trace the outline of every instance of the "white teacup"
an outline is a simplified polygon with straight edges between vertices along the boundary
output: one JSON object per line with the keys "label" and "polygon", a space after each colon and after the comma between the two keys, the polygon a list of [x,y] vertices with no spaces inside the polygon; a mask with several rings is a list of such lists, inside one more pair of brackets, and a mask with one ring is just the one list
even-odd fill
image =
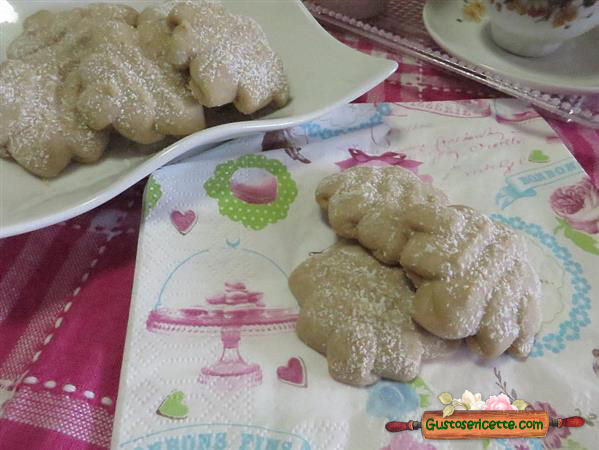
{"label": "white teacup", "polygon": [[490,21],[492,38],[497,45],[510,52],[521,56],[534,57],[544,56],[556,50],[563,42],[576,37],[588,31],[599,24],[599,0],[564,0],[560,1],[552,0],[485,0]]}

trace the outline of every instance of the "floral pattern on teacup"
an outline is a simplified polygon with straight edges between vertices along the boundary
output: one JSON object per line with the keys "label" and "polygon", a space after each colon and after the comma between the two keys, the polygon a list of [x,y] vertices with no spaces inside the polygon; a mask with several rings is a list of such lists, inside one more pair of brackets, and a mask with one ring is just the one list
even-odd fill
{"label": "floral pattern on teacup", "polygon": [[584,12],[584,9],[593,6],[597,0],[582,0],[582,3],[575,0],[490,0],[490,3],[494,5],[499,12],[504,8],[516,12],[520,15],[527,15],[541,21],[551,21],[553,28],[558,28],[563,26],[567,27]]}

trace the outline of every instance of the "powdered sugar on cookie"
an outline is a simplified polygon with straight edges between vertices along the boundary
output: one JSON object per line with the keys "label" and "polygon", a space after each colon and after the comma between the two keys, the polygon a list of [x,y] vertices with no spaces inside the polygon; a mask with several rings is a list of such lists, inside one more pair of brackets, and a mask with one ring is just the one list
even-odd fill
{"label": "powdered sugar on cookie", "polygon": [[535,335],[541,326],[540,286],[538,278],[527,259],[527,248],[523,238],[505,226],[494,222],[484,215],[468,207],[458,206],[431,208],[419,206],[406,212],[406,221],[414,231],[403,250],[400,261],[402,266],[419,276],[413,318],[430,332],[438,336],[449,339],[467,338],[471,349],[489,358],[497,357],[507,350],[519,357],[525,357],[531,351]]}
{"label": "powdered sugar on cookie", "polygon": [[180,3],[174,6],[169,15],[169,23],[173,28],[169,52],[169,61],[179,67],[189,67],[192,80],[191,87],[194,95],[201,104],[209,107],[220,106],[232,102],[238,110],[246,114],[250,114],[272,103],[279,108],[288,102],[287,80],[280,57],[272,50],[262,29],[253,19],[229,13],[221,4],[201,0],[193,3]]}
{"label": "powdered sugar on cookie", "polygon": [[316,191],[316,200],[323,209],[327,211],[330,224],[338,235],[346,238],[357,239],[362,245],[371,250],[380,261],[391,264],[397,264],[403,247],[407,241],[410,231],[404,219],[405,211],[411,206],[422,204],[427,205],[445,205],[447,201],[445,194],[432,186],[424,183],[411,172],[395,166],[380,168],[358,166],[345,171],[329,176],[322,180]]}
{"label": "powdered sugar on cookie", "polygon": [[109,31],[111,35],[121,35],[121,39],[110,40],[95,47],[81,62],[80,69],[82,89],[77,107],[87,122],[93,129],[100,130],[112,126],[121,134],[138,143],[148,144],[162,140],[166,135],[184,136],[205,128],[203,107],[196,102],[187,86],[187,77],[163,60],[165,50],[164,43],[168,38],[169,32],[165,17],[148,8],[139,16],[137,29],[123,27]]}
{"label": "powdered sugar on cookie", "polygon": [[410,317],[414,295],[401,268],[384,266],[358,244],[341,241],[321,254],[313,256],[296,268],[289,278],[289,284],[301,307],[296,329],[299,337],[308,345],[327,356],[330,374],[339,381],[355,385],[365,385],[373,383],[382,377],[408,382],[419,374],[422,360],[444,355],[454,350],[459,345],[457,341],[445,341],[428,333],[416,325]]}
{"label": "powdered sugar on cookie", "polygon": [[[43,177],[55,177],[72,161],[95,162],[102,156],[113,130],[137,143],[148,144],[159,142],[167,136],[185,136],[206,127],[202,105],[213,106],[234,102],[241,112],[250,113],[270,104],[281,106],[288,101],[287,85],[280,58],[271,50],[262,29],[251,19],[227,13],[222,6],[209,2],[169,2],[169,4],[147,9],[140,14],[130,7],[116,4],[95,4],[62,12],[40,11],[25,20],[23,33],[8,48],[8,60],[0,65],[0,156],[13,159],[30,172]],[[182,42],[188,47],[185,64],[172,64],[170,60],[181,53]],[[224,101],[205,101],[207,98],[228,99]]]}
{"label": "powdered sugar on cookie", "polygon": [[417,289],[411,314],[413,319],[430,333],[441,338],[454,340],[466,338],[471,349],[488,358],[494,358],[507,351],[519,357],[526,357],[530,352],[541,324],[540,287],[538,278],[527,259],[527,248],[523,237],[507,227],[496,223],[483,214],[465,206],[446,206],[447,199],[440,191],[423,183],[411,173],[399,167],[372,168],[368,167],[357,167],[326,177],[319,185],[316,192],[316,201],[327,211],[330,224],[340,236],[356,239],[380,261],[401,266]]}
{"label": "powdered sugar on cookie", "polygon": [[51,13],[47,11],[40,11],[24,21],[24,33],[11,44],[7,52],[9,59],[0,66],[0,146],[5,148],[4,154],[8,154],[26,169],[35,174],[44,177],[57,176],[73,159],[83,162],[92,162],[99,159],[108,143],[110,133],[103,131],[95,131],[88,127],[76,108],[80,85],[78,66],[81,57],[86,53],[88,46],[96,44],[110,24],[117,23],[128,27],[138,14],[129,7],[113,5],[97,5],[84,9],[77,8],[67,12]]}

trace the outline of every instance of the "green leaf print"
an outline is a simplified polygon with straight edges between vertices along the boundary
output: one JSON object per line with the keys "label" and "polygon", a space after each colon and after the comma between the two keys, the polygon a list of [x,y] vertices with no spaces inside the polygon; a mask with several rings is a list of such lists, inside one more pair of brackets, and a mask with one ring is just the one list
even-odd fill
{"label": "green leaf print", "polygon": [[564,235],[569,239],[577,246],[583,250],[587,252],[595,255],[599,255],[599,247],[597,246],[598,242],[591,236],[585,233],[573,229],[569,224],[564,227]]}
{"label": "green leaf print", "polygon": [[415,388],[424,387],[425,387],[425,384],[421,377],[417,377],[409,384],[412,384]]}
{"label": "green leaf print", "polygon": [[157,182],[153,176],[150,176],[145,188],[144,195],[144,217],[147,217],[150,212],[156,205],[160,199],[162,195],[161,187]]}
{"label": "green leaf print", "polygon": [[430,396],[432,392],[421,377],[417,377],[409,383],[414,390],[418,394],[419,400],[420,408],[427,408],[430,404]]}
{"label": "green leaf print", "polygon": [[490,443],[490,439],[484,439],[482,442],[483,449],[485,449],[485,450],[489,447]]}
{"label": "green leaf print", "polygon": [[565,220],[557,217],[558,225],[554,230],[554,234],[557,234],[562,229],[565,237],[569,239],[578,247],[591,254],[599,255],[599,244],[594,237],[585,233],[576,230]]}
{"label": "green leaf print", "polygon": [[451,394],[447,392],[440,393],[437,397],[442,404],[445,405],[451,404],[453,400],[453,398]]}
{"label": "green leaf print", "polygon": [[555,218],[558,220],[558,226],[553,230],[554,234],[557,234],[559,231],[569,225],[567,223],[564,219],[559,218]]}

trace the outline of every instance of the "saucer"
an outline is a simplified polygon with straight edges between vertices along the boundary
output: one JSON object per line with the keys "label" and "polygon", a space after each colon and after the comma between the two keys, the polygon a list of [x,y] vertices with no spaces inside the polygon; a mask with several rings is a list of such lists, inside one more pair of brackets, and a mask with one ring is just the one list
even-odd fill
{"label": "saucer", "polygon": [[428,32],[438,45],[454,56],[505,78],[535,89],[557,93],[572,94],[582,94],[599,93],[599,27],[564,43],[559,49],[547,56],[536,58],[527,58],[512,54],[498,47],[492,40],[488,17],[483,16],[482,20],[478,23],[466,20],[463,15],[463,0],[428,0],[423,11],[423,20]]}

